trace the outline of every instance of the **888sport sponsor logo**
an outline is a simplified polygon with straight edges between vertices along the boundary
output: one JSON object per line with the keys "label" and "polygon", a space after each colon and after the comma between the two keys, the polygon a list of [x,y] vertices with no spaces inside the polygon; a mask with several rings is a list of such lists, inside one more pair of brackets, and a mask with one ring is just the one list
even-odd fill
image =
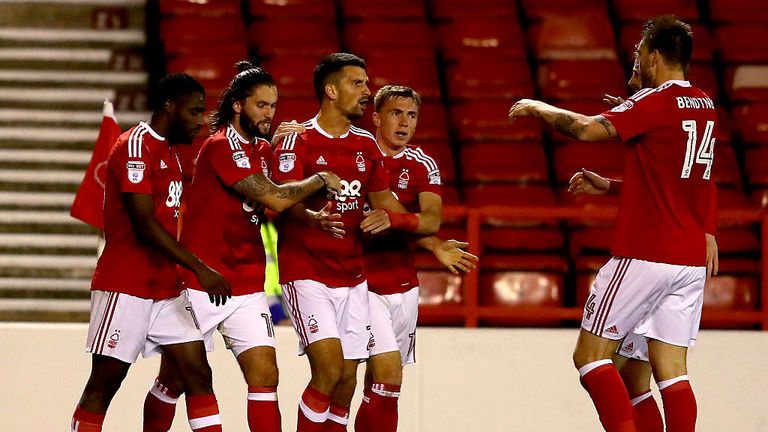
{"label": "888sport sponsor logo", "polygon": [[339,192],[328,197],[336,200],[336,211],[343,213],[347,211],[359,209],[359,200],[362,196],[361,193],[362,185],[359,180],[348,181],[343,179],[339,182],[341,186]]}

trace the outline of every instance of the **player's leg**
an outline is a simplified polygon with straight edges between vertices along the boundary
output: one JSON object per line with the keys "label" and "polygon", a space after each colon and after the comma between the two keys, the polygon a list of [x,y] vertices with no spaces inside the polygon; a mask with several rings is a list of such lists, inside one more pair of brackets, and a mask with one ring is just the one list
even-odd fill
{"label": "player's leg", "polygon": [[344,357],[336,319],[336,309],[325,286],[317,282],[309,280],[301,280],[282,285],[288,312],[299,340],[299,354],[306,354],[310,364],[311,378],[299,401],[297,432],[319,432],[323,430],[325,421],[328,417],[330,405],[330,397],[341,377],[344,365]]}
{"label": "player's leg", "polygon": [[93,354],[92,359],[92,365],[89,378],[73,415],[71,428],[72,432],[98,432],[102,430],[102,426],[107,409],[127,374],[131,364],[114,358]]}
{"label": "player's leg", "polygon": [[175,412],[177,402],[184,389],[184,385],[172,364],[168,359],[166,355],[162,355],[161,359],[159,372],[157,378],[148,392],[145,398],[143,410],[143,432],[167,432],[171,428]]}
{"label": "player's leg", "polygon": [[631,332],[622,342],[613,359],[615,365],[619,371],[632,402],[636,425],[639,432],[664,432],[663,418],[651,391],[650,382],[652,374],[648,356],[648,345],[645,337]]}
{"label": "player's leg", "polygon": [[650,340],[649,345],[651,360],[654,370],[654,375],[662,396],[666,422],[668,432],[694,432],[697,414],[697,406],[695,396],[689,382],[686,363],[687,347],[676,346],[655,340]]}
{"label": "player's leg", "polygon": [[366,362],[366,367],[364,377],[363,393],[361,403],[356,415],[354,423],[354,429],[356,432],[367,431],[369,427],[368,424],[370,402],[371,392],[371,388],[373,381],[373,374],[369,362]]}

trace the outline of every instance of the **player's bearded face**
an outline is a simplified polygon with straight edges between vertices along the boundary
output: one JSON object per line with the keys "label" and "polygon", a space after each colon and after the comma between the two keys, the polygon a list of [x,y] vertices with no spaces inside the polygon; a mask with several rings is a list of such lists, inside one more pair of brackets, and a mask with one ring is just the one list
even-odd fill
{"label": "player's bearded face", "polygon": [[189,95],[179,97],[174,103],[175,107],[173,120],[170,125],[168,138],[171,143],[186,144],[191,144],[200,131],[203,125],[203,114],[205,111],[205,97],[203,93],[195,92]]}
{"label": "player's bearded face", "polygon": [[384,102],[378,113],[376,113],[374,122],[378,129],[378,135],[382,138],[383,144],[395,148],[402,148],[412,139],[417,125],[419,108],[414,99],[401,97],[392,97]]}
{"label": "player's bearded face", "polygon": [[276,86],[262,85],[257,88],[252,95],[245,99],[242,104],[242,109],[239,120],[239,124],[242,130],[251,138],[255,137],[268,138],[277,103],[278,97]]}
{"label": "player's bearded face", "polygon": [[363,117],[371,94],[368,85],[368,78],[364,69],[356,66],[345,66],[342,70],[344,75],[337,86],[336,85],[338,94],[336,104],[345,115],[351,119],[358,119]]}

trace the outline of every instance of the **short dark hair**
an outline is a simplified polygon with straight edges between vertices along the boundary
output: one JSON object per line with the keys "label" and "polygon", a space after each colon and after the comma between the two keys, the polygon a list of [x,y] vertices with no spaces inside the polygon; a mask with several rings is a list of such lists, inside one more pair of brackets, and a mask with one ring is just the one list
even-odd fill
{"label": "short dark hair", "polygon": [[413,99],[417,106],[420,107],[421,103],[421,97],[415,90],[407,86],[391,85],[386,85],[378,90],[374,98],[374,110],[378,113],[386,101],[393,98],[408,98]]}
{"label": "short dark hair", "polygon": [[325,87],[329,82],[331,77],[340,71],[346,66],[355,66],[365,69],[366,65],[365,60],[353,54],[347,53],[333,53],[322,59],[316,66],[314,70],[313,81],[315,94],[319,102],[322,102],[325,92]]}
{"label": "short dark hair", "polygon": [[159,81],[154,90],[150,95],[150,108],[154,110],[160,109],[166,101],[170,100],[175,101],[179,98],[197,92],[205,94],[204,87],[194,78],[190,75],[185,73],[173,73],[166,76]]}
{"label": "short dark hair", "polygon": [[231,122],[234,115],[234,110],[232,106],[235,101],[243,100],[251,96],[256,88],[263,85],[275,86],[275,81],[269,72],[246,61],[240,61],[235,66],[239,72],[229,84],[220,97],[217,109],[211,115],[211,129],[214,133]]}
{"label": "short dark hair", "polygon": [[671,14],[650,19],[644,24],[642,31],[642,41],[647,47],[650,52],[657,50],[669,64],[681,66],[686,72],[692,56],[693,44],[693,34],[690,26]]}

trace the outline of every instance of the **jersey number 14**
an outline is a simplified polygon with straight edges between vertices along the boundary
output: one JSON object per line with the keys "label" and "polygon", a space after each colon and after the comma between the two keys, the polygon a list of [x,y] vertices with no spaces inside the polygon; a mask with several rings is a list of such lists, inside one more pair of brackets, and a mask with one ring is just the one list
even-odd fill
{"label": "jersey number 14", "polygon": [[714,152],[715,138],[712,137],[715,121],[707,121],[701,143],[697,152],[697,122],[694,120],[684,120],[682,123],[682,129],[688,133],[687,147],[685,157],[681,174],[681,178],[689,178],[694,164],[695,163],[707,165],[702,178],[709,181],[714,158]]}

